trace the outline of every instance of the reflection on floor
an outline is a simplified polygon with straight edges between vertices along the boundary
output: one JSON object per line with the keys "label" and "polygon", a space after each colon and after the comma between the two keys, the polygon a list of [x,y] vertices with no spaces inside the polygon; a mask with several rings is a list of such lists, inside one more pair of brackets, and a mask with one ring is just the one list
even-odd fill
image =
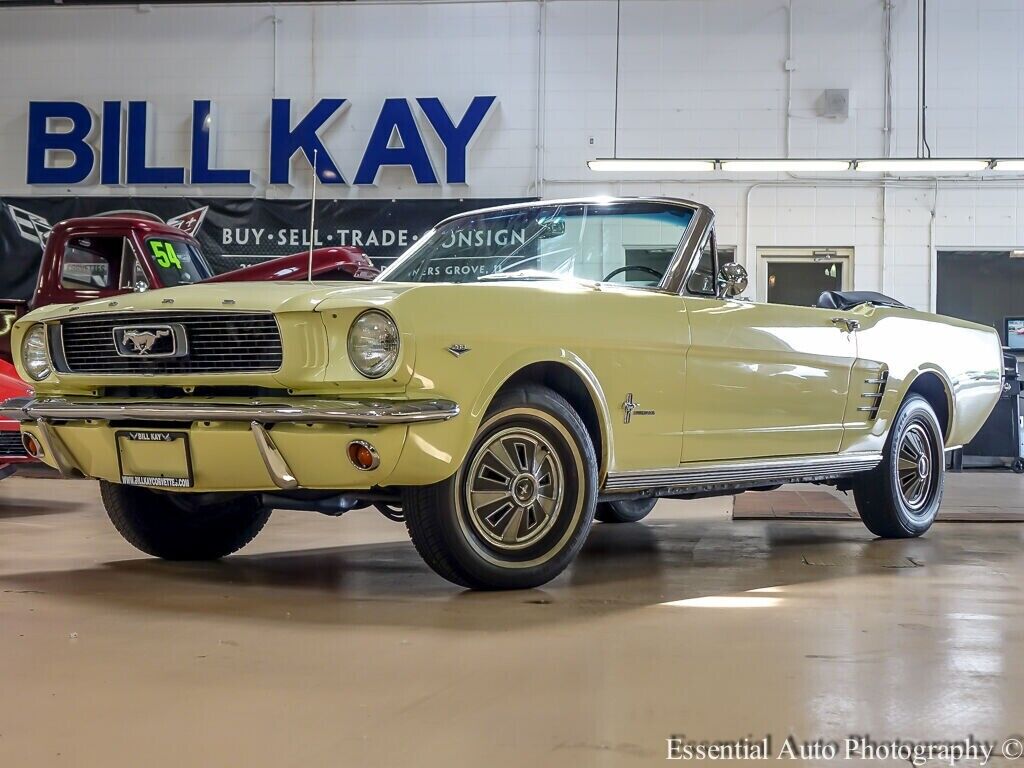
{"label": "reflection on floor", "polygon": [[[1008,470],[990,470],[946,474],[945,489],[939,519],[948,522],[1024,522],[1024,475],[1015,474]],[[838,492],[826,486],[816,485],[792,485],[775,491],[746,493],[735,498],[734,519],[804,519],[809,520],[858,519],[852,495]]]}
{"label": "reflection on floor", "polygon": [[659,763],[672,733],[697,740],[759,738],[842,739],[853,732],[877,739],[995,739],[1019,730],[1024,714],[1023,526],[939,523],[924,539],[875,541],[858,522],[732,521],[715,507],[663,501],[644,525],[597,525],[574,567],[543,590],[496,594],[461,592],[437,578],[420,562],[401,527],[367,511],[333,519],[306,513],[276,513],[264,533],[243,553],[213,564],[165,563],[142,556],[116,536],[100,510],[94,484],[86,482],[13,478],[0,486],[0,766],[464,766],[614,766]]}

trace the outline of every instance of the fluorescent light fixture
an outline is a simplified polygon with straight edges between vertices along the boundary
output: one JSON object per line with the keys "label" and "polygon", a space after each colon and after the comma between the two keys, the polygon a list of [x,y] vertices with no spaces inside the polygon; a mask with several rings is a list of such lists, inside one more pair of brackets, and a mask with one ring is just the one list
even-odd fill
{"label": "fluorescent light fixture", "polygon": [[1009,159],[1007,160],[996,160],[993,165],[993,169],[999,171],[1024,171],[1024,159]]}
{"label": "fluorescent light fixture", "polygon": [[627,159],[610,158],[606,159],[597,159],[588,161],[588,167],[593,171],[608,172],[709,172],[714,170],[715,164],[713,160],[671,159]]}
{"label": "fluorescent light fixture", "polygon": [[840,172],[850,170],[851,162],[846,160],[822,159],[754,159],[750,160],[722,160],[722,169],[727,172],[797,172],[801,171],[814,172]]}
{"label": "fluorescent light fixture", "polygon": [[989,164],[989,160],[979,159],[949,159],[924,158],[920,159],[886,159],[858,160],[855,167],[857,171],[882,173],[886,172],[897,173],[962,173],[985,170]]}

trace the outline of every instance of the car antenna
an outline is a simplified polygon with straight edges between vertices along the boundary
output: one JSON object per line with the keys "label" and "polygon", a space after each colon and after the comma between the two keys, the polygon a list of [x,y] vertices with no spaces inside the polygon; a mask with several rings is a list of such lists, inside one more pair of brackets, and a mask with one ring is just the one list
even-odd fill
{"label": "car antenna", "polygon": [[313,283],[313,255],[315,236],[315,211],[317,180],[317,149],[313,150],[312,177],[311,210],[309,231],[310,233],[308,263],[308,282]]}

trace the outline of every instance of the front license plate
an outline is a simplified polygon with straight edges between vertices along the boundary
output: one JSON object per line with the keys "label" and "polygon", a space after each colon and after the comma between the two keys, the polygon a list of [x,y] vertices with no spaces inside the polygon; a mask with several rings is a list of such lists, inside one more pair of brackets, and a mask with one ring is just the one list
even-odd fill
{"label": "front license plate", "polygon": [[188,433],[158,430],[120,430],[115,433],[121,480],[121,484],[157,488],[189,488],[193,486],[193,476]]}

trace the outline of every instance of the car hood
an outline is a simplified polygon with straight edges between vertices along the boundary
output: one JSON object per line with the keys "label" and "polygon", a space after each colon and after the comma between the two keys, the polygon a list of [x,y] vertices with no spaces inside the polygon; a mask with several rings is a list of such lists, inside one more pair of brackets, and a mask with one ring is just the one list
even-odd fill
{"label": "car hood", "polygon": [[416,293],[430,306],[456,306],[470,295],[519,296],[543,294],[551,296],[597,292],[640,294],[650,293],[636,288],[569,280],[525,280],[515,281],[460,283],[332,282],[267,282],[203,283],[93,300],[74,305],[51,305],[32,312],[19,322],[43,321],[87,314],[174,310],[271,311],[276,313],[335,310],[350,307],[382,307],[390,305],[404,295]]}
{"label": "car hood", "polygon": [[339,304],[376,306],[387,304],[402,293],[415,287],[409,284],[329,282],[238,282],[198,284],[94,300],[74,305],[52,305],[32,312],[29,320],[42,321],[87,314],[134,311],[199,310],[298,312],[315,310],[324,302],[330,300]]}

